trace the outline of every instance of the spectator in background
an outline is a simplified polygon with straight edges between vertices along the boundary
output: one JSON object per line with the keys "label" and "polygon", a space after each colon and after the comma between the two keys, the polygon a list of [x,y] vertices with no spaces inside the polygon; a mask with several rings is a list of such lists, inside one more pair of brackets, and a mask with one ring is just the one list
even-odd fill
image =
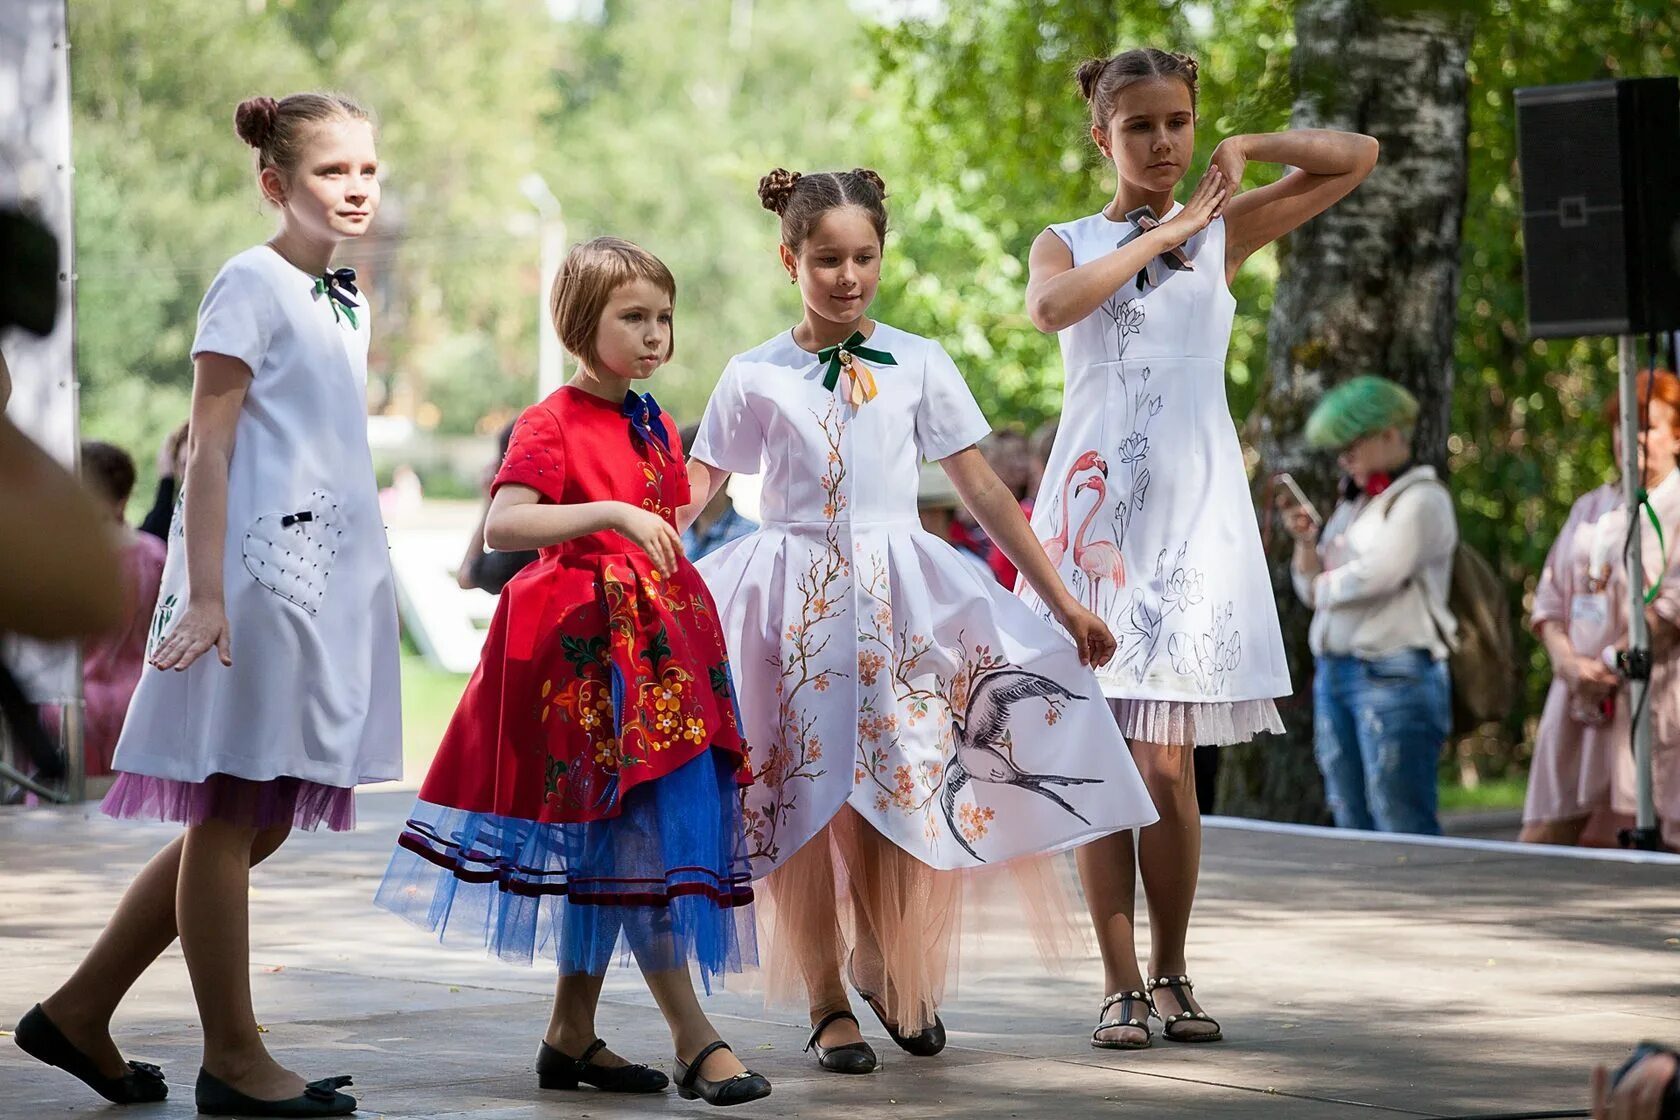
{"label": "spectator in background", "polygon": [[1028,480],[1026,492],[1029,498],[1039,492],[1048,463],[1059,425],[1059,419],[1050,419],[1041,424],[1028,436],[1027,449],[1027,474]]}
{"label": "spectator in background", "polygon": [[[1019,427],[1006,426],[995,430],[981,442],[980,448],[1000,480],[1011,492],[1029,520],[1032,513],[1031,495],[1037,492],[1029,487],[1033,479],[1028,437]],[[1002,550],[992,546],[976,525],[970,540],[984,541],[983,553],[996,579],[1004,586],[1013,590],[1017,580],[1017,571]]]}
{"label": "spectator in background", "polygon": [[1439,835],[1436,767],[1453,718],[1447,661],[1457,628],[1447,601],[1458,532],[1452,498],[1431,467],[1412,463],[1410,442],[1420,406],[1408,390],[1386,379],[1364,375],[1337,387],[1320,401],[1307,422],[1306,437],[1312,447],[1336,450],[1344,473],[1339,501],[1321,531],[1303,505],[1286,511],[1285,521],[1296,542],[1292,572],[1297,595],[1314,611],[1309,640],[1314,656],[1315,751],[1338,827]]}
{"label": "spectator in background", "polygon": [[510,579],[539,557],[536,549],[505,552],[485,549],[484,529],[490,503],[490,488],[506,456],[515,422],[510,420],[497,434],[498,452],[495,461],[487,466],[480,480],[481,489],[485,495],[479,518],[468,548],[457,571],[457,584],[464,589],[478,588],[497,596]]}
{"label": "spectator in background", "polygon": [[145,660],[150,626],[156,606],[166,554],[165,545],[157,537],[131,529],[125,522],[125,510],[135,482],[136,468],[132,458],[118,446],[96,441],[84,441],[81,446],[81,472],[84,483],[106,513],[118,547],[125,613],[118,627],[86,640],[83,651],[84,747],[87,776],[109,775],[112,754]]}
{"label": "spectator in background", "polygon": [[139,526],[140,531],[167,542],[180,488],[180,484],[185,475],[189,432],[189,424],[184,423],[167,435],[159,450],[157,464],[157,484],[152,505]]}
{"label": "spectator in background", "polygon": [[[750,533],[759,527],[757,523],[745,517],[738,512],[727,492],[727,485],[717,488],[711,499],[681,536],[684,552],[690,561],[696,561],[734,540]],[[691,446],[698,433],[698,423],[683,427],[679,434],[680,443],[685,450]]]}
{"label": "spectator in background", "polygon": [[959,494],[945,470],[936,463],[925,463],[919,470],[917,504],[920,522],[925,531],[952,545],[961,557],[972,564],[977,573],[988,579],[994,578],[986,559],[957,530],[956,512],[965,507]]}
{"label": "spectator in background", "polygon": [[[1617,651],[1627,645],[1629,592],[1623,552],[1630,524],[1619,484],[1608,482],[1578,499],[1549,553],[1534,597],[1531,624],[1552,659],[1553,679],[1537,731],[1524,810],[1523,842],[1614,847],[1617,827],[1633,824],[1635,779],[1631,760],[1628,691],[1615,669]],[[1680,469],[1680,381],[1672,372],[1642,372],[1636,390],[1646,422],[1638,452],[1651,509],[1662,526],[1661,536],[1643,521],[1642,552],[1646,587],[1660,587],[1646,611],[1652,639],[1653,663],[1650,693],[1657,811],[1668,847],[1680,847],[1680,588]],[[1612,428],[1617,463],[1622,457],[1619,401],[1613,396],[1606,412]]]}

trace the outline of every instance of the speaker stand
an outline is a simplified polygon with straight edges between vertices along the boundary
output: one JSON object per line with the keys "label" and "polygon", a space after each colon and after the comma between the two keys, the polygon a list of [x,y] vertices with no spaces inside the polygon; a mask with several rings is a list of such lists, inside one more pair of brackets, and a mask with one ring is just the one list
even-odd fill
{"label": "speaker stand", "polygon": [[1621,466],[1624,498],[1630,521],[1625,558],[1630,604],[1628,644],[1621,669],[1629,681],[1637,799],[1636,827],[1620,831],[1619,838],[1622,847],[1653,851],[1663,849],[1654,809],[1651,716],[1647,706],[1651,667],[1650,638],[1645,612],[1641,506],[1645,496],[1644,477],[1639,464],[1640,410],[1638,403],[1636,345],[1633,336],[1619,336],[1619,396],[1623,459]]}

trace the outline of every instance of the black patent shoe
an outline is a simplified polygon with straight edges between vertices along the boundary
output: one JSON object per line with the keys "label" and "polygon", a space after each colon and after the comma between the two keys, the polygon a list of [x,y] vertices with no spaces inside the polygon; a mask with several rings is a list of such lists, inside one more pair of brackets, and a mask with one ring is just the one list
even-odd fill
{"label": "black patent shoe", "polygon": [[357,1111],[357,1099],[337,1090],[353,1082],[350,1076],[340,1076],[318,1080],[307,1085],[304,1093],[296,1097],[274,1101],[253,1098],[227,1084],[201,1068],[195,1089],[197,1112],[208,1115],[265,1118],[304,1118],[344,1116]]}
{"label": "black patent shoe", "polygon": [[875,995],[857,987],[857,993],[870,1007],[894,1041],[900,1048],[914,1056],[929,1057],[937,1055],[944,1049],[947,1040],[944,1026],[937,1012],[933,1023],[928,1027],[909,1035],[902,1034],[888,1019],[882,1006]]}
{"label": "black patent shoe", "polygon": [[679,1095],[683,1100],[702,1099],[713,1106],[728,1106],[746,1103],[769,1096],[772,1090],[769,1081],[761,1075],[748,1070],[721,1081],[712,1081],[700,1076],[699,1070],[706,1058],[717,1050],[730,1048],[726,1042],[719,1040],[707,1045],[687,1064],[679,1058],[674,1063],[672,1078],[676,1083]]}
{"label": "black patent shoe", "polygon": [[818,1042],[824,1030],[835,1021],[849,1020],[858,1025],[855,1015],[848,1010],[839,1010],[826,1015],[813,1029],[804,1050],[815,1052],[820,1066],[828,1071],[847,1074],[866,1074],[874,1072],[878,1066],[878,1057],[867,1042],[848,1043],[832,1047],[825,1047]]}
{"label": "black patent shoe", "polygon": [[536,1066],[540,1088],[547,1090],[576,1090],[581,1082],[607,1092],[628,1093],[654,1093],[663,1091],[669,1084],[666,1075],[645,1065],[634,1064],[612,1067],[593,1065],[589,1060],[607,1046],[604,1040],[597,1039],[576,1059],[550,1046],[545,1041],[541,1044]]}
{"label": "black patent shoe", "polygon": [[13,1036],[18,1046],[31,1056],[44,1063],[61,1069],[80,1080],[109,1102],[119,1104],[155,1103],[168,1097],[168,1087],[159,1067],[146,1063],[128,1061],[129,1072],[120,1077],[113,1078],[102,1075],[93,1061],[71,1043],[37,1004],[16,1025]]}

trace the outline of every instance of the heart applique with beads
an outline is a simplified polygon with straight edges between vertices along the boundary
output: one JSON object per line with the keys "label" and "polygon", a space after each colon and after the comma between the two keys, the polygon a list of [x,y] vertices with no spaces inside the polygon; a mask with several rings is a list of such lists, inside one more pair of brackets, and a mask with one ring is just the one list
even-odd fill
{"label": "heart applique with beads", "polygon": [[254,521],[244,536],[242,551],[245,566],[258,583],[313,615],[319,610],[330,571],[343,537],[338,505],[326,491],[313,490],[306,505],[291,512],[265,514]]}

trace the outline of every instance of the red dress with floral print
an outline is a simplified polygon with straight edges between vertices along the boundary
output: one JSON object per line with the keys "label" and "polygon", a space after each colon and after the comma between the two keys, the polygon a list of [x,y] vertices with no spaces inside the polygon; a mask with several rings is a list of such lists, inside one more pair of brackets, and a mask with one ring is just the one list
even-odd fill
{"label": "red dress with floral print", "polygon": [[[700,576],[685,557],[663,577],[640,549],[617,532],[603,531],[540,550],[540,558],[505,585],[479,662],[419,795],[423,803],[544,823],[578,823],[614,817],[631,788],[666,776],[708,750],[724,752],[737,767],[741,785],[751,782],[724,641],[713,600]],[[656,513],[675,525],[675,510],[690,499],[683,458],[672,419],[661,415],[670,448],[636,433],[619,405],[567,385],[521,415],[493,488],[514,484],[530,487],[551,503],[624,502]]]}

